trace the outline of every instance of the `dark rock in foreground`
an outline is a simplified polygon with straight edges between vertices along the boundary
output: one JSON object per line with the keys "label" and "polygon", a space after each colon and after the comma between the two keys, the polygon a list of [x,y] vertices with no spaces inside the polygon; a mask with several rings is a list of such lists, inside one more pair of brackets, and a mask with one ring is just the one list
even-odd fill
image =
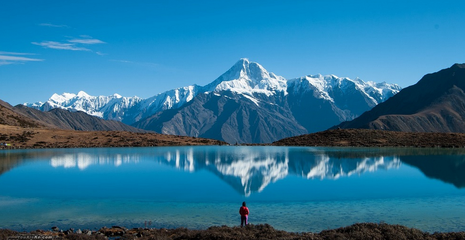
{"label": "dark rock in foreground", "polygon": [[127,239],[228,239],[429,239],[465,239],[465,232],[435,233],[431,234],[420,230],[403,226],[397,225],[369,223],[359,223],[350,226],[331,230],[325,230],[319,233],[303,232],[305,233],[294,233],[278,230],[267,224],[253,225],[249,225],[243,228],[239,227],[216,226],[203,230],[190,230],[185,228],[169,229],[153,229],[141,228],[127,229],[123,227],[102,228],[89,234],[68,232],[67,234],[62,232],[37,230],[29,233],[15,231],[4,229],[0,229],[0,239],[6,239],[12,236],[37,236],[33,239],[51,239],[55,238],[68,239]]}

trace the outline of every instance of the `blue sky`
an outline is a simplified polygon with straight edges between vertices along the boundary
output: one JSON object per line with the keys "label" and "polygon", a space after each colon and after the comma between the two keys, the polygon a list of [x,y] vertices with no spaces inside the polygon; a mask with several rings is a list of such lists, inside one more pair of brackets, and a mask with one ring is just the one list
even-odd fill
{"label": "blue sky", "polygon": [[85,91],[91,95],[109,95],[116,93],[125,96],[137,96],[147,98],[164,91],[193,84],[206,85],[226,71],[242,57],[263,65],[267,70],[289,79],[311,74],[333,74],[340,77],[359,78],[368,81],[396,83],[404,87],[414,84],[424,75],[465,61],[465,1],[334,1],[330,0],[300,1],[295,0],[279,1],[270,0],[266,1],[138,1],[17,0],[0,2],[0,11],[0,98],[14,105],[25,102],[45,101],[54,93]]}

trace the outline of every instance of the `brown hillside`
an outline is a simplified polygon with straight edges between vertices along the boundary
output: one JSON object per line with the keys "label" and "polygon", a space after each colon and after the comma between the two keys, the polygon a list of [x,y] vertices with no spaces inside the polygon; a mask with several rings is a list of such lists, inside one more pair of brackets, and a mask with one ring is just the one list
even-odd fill
{"label": "brown hillside", "polygon": [[0,148],[12,148],[16,149],[21,148],[78,148],[101,147],[134,147],[157,146],[201,145],[222,145],[227,143],[215,140],[182,136],[166,135],[154,133],[137,133],[122,131],[82,131],[36,128],[25,128],[14,126],[0,125],[0,143],[7,143],[12,146],[0,146]]}
{"label": "brown hillside", "polygon": [[[133,147],[156,146],[199,145],[221,145],[226,143],[220,141],[200,138],[137,132],[140,130],[114,121],[109,121],[94,117],[81,112],[70,112],[60,109],[45,113],[37,110],[21,106],[13,107],[0,99],[0,149],[45,148],[76,148],[99,147]],[[76,128],[80,130],[87,129],[107,129],[126,130],[124,131],[83,131],[67,130]]]}
{"label": "brown hillside", "polygon": [[38,110],[21,105],[17,105],[12,110],[25,116],[40,122],[45,125],[67,130],[96,131],[119,131],[142,132],[148,132],[148,131],[129,126],[121,122],[110,120],[105,120],[88,114],[83,112],[73,112],[62,109],[53,109],[47,112],[43,112]]}
{"label": "brown hillside", "polygon": [[12,126],[27,127],[33,127],[35,128],[40,127],[44,127],[44,124],[40,123],[40,122],[29,118],[25,116],[14,111],[14,108],[9,104],[1,100],[0,101],[0,124]]}
{"label": "brown hillside", "polygon": [[354,128],[377,129],[410,132],[460,132],[465,133],[465,64],[454,64],[453,66],[435,73],[425,75],[417,84],[404,89],[397,94],[386,101],[376,106],[371,110],[366,112],[359,117],[351,121],[342,123],[336,127],[349,129]]}

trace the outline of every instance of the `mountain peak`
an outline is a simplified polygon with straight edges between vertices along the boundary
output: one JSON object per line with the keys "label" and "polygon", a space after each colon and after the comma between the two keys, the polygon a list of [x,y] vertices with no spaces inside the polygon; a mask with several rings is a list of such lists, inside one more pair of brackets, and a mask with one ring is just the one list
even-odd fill
{"label": "mountain peak", "polygon": [[234,64],[231,68],[220,77],[222,81],[227,81],[231,80],[242,79],[241,78],[253,81],[254,80],[262,80],[270,77],[270,73],[258,63],[249,61],[250,60],[246,58],[242,58]]}
{"label": "mountain peak", "polygon": [[460,63],[456,63],[450,68],[465,68],[465,63],[459,64]]}
{"label": "mountain peak", "polygon": [[249,61],[247,58],[242,58],[232,66],[232,67],[213,82],[205,87],[210,91],[231,91],[239,93],[247,93],[251,95],[256,92],[264,93],[268,95],[273,94],[272,91],[286,91],[286,81],[284,78],[268,72],[264,67],[257,63]]}
{"label": "mountain peak", "polygon": [[49,100],[50,101],[58,103],[62,103],[67,101],[75,97],[76,95],[72,93],[64,93],[61,95],[55,93],[55,94],[52,95]]}
{"label": "mountain peak", "polygon": [[247,58],[242,58],[235,64],[240,63],[242,64],[247,63],[247,64],[250,63],[249,59]]}
{"label": "mountain peak", "polygon": [[247,67],[250,63],[249,59],[247,58],[242,58],[238,60],[231,68],[232,69],[242,69]]}
{"label": "mountain peak", "polygon": [[86,93],[87,92],[81,91],[79,91],[77,95],[79,97],[89,97],[91,96]]}

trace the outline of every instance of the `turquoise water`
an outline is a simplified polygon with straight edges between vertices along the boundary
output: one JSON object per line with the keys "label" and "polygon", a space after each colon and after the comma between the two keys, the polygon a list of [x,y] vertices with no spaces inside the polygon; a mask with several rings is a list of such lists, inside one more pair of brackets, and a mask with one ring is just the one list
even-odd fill
{"label": "turquoise water", "polygon": [[408,226],[431,232],[442,231],[463,231],[465,224],[465,154],[464,150],[418,149],[283,147],[241,147],[210,146],[204,147],[111,148],[91,149],[13,150],[0,152],[0,227],[21,230],[48,229],[53,226],[63,228],[97,229],[103,226],[150,227],[164,228],[185,227],[195,229],[203,229],[213,225],[225,225],[234,226],[240,223],[238,211],[242,201],[246,201],[251,213],[249,219],[252,224],[267,223],[278,229],[297,232],[308,231],[318,232],[322,230],[347,226],[357,222],[383,222]]}

